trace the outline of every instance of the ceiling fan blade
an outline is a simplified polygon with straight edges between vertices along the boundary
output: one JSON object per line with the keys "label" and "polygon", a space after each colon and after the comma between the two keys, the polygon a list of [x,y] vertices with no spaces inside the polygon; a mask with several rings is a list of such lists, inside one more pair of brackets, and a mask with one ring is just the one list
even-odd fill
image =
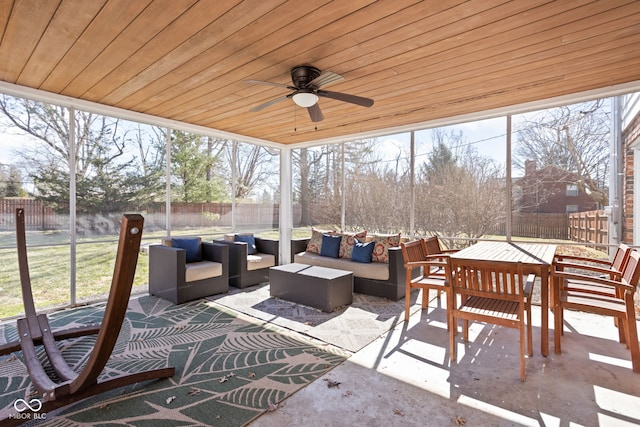
{"label": "ceiling fan blade", "polygon": [[324,118],[323,114],[320,109],[318,103],[317,103],[310,107],[307,107],[308,112],[312,122],[319,122],[323,120]]}
{"label": "ceiling fan blade", "polygon": [[354,104],[366,107],[371,107],[374,103],[373,99],[347,94],[336,92],[326,91],[322,90],[318,90],[316,95],[320,96],[345,102]]}
{"label": "ceiling fan blade", "polygon": [[286,88],[292,90],[296,90],[296,88],[290,85],[288,85],[277,83],[265,81],[253,80],[245,80],[245,82],[253,84],[258,84],[269,85],[273,86]]}
{"label": "ceiling fan blade", "polygon": [[291,94],[283,96],[276,98],[252,108],[250,111],[253,112],[257,112],[263,110],[263,109],[280,102],[285,100],[292,96]]}
{"label": "ceiling fan blade", "polygon": [[322,73],[317,77],[308,83],[305,87],[311,87],[320,88],[336,82],[344,79],[344,77],[338,74],[334,73],[330,71],[327,71]]}

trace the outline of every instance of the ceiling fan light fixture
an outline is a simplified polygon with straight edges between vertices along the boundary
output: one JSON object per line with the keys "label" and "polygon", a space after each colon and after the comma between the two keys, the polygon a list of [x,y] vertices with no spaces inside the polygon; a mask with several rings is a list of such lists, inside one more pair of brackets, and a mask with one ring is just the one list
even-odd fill
{"label": "ceiling fan light fixture", "polygon": [[318,96],[310,91],[300,91],[293,95],[293,100],[298,106],[306,108],[310,107],[316,104],[318,100]]}

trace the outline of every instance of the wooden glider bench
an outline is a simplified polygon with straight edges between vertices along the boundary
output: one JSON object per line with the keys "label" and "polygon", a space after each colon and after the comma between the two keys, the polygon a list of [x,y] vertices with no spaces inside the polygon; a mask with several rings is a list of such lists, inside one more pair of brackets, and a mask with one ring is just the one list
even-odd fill
{"label": "wooden glider bench", "polygon": [[[103,392],[139,382],[173,376],[175,371],[174,367],[151,370],[104,379],[99,377],[111,355],[121,329],[128,305],[138,257],[144,220],[142,216],[137,214],[123,215],[118,248],[112,283],[103,320],[101,325],[52,332],[46,314],[36,314],[29,274],[26,249],[24,209],[20,208],[16,210],[17,245],[20,276],[25,312],[25,317],[17,320],[19,341],[0,345],[0,356],[21,350],[24,361],[34,387],[40,395],[39,413],[45,413]],[[97,334],[95,345],[83,369],[78,374],[68,365],[56,344],[57,340]],[[25,421],[13,406],[0,414],[4,426],[19,425]],[[49,377],[39,359],[36,348],[39,344],[44,346],[49,363],[61,381],[57,382]]]}

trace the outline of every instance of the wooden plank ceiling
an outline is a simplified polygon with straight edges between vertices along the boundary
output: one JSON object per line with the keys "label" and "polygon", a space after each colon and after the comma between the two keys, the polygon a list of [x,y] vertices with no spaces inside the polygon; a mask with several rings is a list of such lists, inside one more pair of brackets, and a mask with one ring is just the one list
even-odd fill
{"label": "wooden plank ceiling", "polygon": [[[640,80],[640,1],[634,0],[447,0],[431,1],[401,0],[309,0],[305,1],[263,0],[231,1],[217,0],[0,0],[0,81],[260,139],[287,144],[373,131],[517,104]],[[249,109],[290,92],[286,88],[246,83],[249,78],[291,85],[289,69],[304,63],[340,74],[345,78],[327,89],[375,99],[374,106],[367,108],[321,97],[319,104],[326,119],[313,124],[306,111],[288,99],[255,113]]]}

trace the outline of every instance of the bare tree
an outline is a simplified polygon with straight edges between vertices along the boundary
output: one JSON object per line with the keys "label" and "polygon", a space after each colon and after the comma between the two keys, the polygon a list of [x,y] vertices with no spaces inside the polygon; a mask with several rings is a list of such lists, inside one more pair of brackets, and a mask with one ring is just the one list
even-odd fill
{"label": "bare tree", "polygon": [[[475,239],[484,235],[497,223],[504,219],[505,193],[505,185],[501,170],[492,159],[481,157],[474,148],[467,146],[463,149],[456,148],[465,146],[462,133],[446,134],[437,129],[432,135],[435,142],[434,149],[429,158],[421,167],[417,178],[415,220],[417,234]],[[455,243],[452,239],[447,246],[454,247]]]}
{"label": "bare tree", "polygon": [[[38,143],[22,147],[15,155],[21,159],[23,168],[36,187],[35,196],[53,205],[63,208],[68,205],[70,172],[73,164],[77,185],[77,211],[86,213],[109,212],[147,201],[152,188],[158,188],[160,178],[157,170],[163,166],[157,163],[149,163],[150,157],[136,157],[132,151],[136,143],[140,149],[142,142],[140,127],[132,124],[125,126],[120,120],[84,111],[74,111],[76,145],[73,157],[70,142],[70,110],[64,107],[3,95],[0,98],[0,111],[8,120],[13,130],[20,134],[32,137]],[[159,158],[155,157],[150,161],[157,162]],[[152,141],[148,146],[156,146]]]}
{"label": "bare tree", "polygon": [[[250,198],[251,196],[258,197],[262,196],[267,187],[273,194],[277,193],[277,180],[273,179],[278,176],[279,165],[276,161],[278,153],[272,149],[262,146],[237,142],[232,144],[227,144],[225,152],[227,163],[235,168],[236,175],[235,192],[234,197],[239,200]],[[231,184],[231,170],[229,173],[229,181]],[[233,160],[235,156],[235,165]]]}

